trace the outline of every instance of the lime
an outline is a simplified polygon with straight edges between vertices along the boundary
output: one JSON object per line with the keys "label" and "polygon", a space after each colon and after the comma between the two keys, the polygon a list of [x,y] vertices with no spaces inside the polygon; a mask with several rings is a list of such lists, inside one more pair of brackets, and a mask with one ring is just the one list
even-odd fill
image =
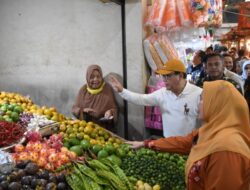
{"label": "lime", "polygon": [[3,107],[2,105],[0,109],[2,110],[0,111],[6,112],[7,110],[7,106],[3,105]]}
{"label": "lime", "polygon": [[13,113],[11,112],[13,111],[7,110],[5,114],[9,116]]}
{"label": "lime", "polygon": [[17,122],[19,119],[19,114],[16,112],[12,112],[10,116],[14,122]]}
{"label": "lime", "polygon": [[13,111],[15,107],[15,106],[11,104],[7,106],[7,109],[11,111]]}
{"label": "lime", "polygon": [[17,106],[14,107],[13,111],[14,111],[20,114],[21,113],[23,112],[23,108],[22,107],[17,105]]}
{"label": "lime", "polygon": [[74,145],[76,146],[72,146],[69,150],[76,153],[78,155],[76,156],[81,156],[83,153],[82,147],[79,145]]}
{"label": "lime", "polygon": [[104,158],[108,157],[108,152],[104,150],[100,150],[98,153],[98,159]]}
{"label": "lime", "polygon": [[88,150],[86,149],[90,148],[90,142],[87,140],[82,140],[80,143],[81,146],[84,150]]}
{"label": "lime", "polygon": [[106,146],[105,144],[104,150],[105,150],[110,154],[114,153],[115,151],[115,149],[113,145],[109,144],[107,144]]}
{"label": "lime", "polygon": [[69,144],[72,146],[76,145],[80,145],[80,141],[79,140],[75,138],[71,138],[70,140],[69,138]]}
{"label": "lime", "polygon": [[12,122],[14,121],[10,118],[6,118],[8,119],[6,119],[4,120],[8,122]]}
{"label": "lime", "polygon": [[98,153],[102,148],[103,147],[99,145],[97,144],[93,146],[92,149],[95,154],[99,154]]}
{"label": "lime", "polygon": [[0,121],[4,121],[4,118],[1,114],[0,117]]}

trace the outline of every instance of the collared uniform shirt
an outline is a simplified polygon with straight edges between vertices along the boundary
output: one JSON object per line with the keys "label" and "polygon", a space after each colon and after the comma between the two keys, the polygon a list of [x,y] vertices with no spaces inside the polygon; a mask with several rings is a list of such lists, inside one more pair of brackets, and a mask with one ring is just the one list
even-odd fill
{"label": "collared uniform shirt", "polygon": [[141,94],[135,93],[125,89],[119,94],[125,99],[130,102],[138,105],[151,106],[159,106],[162,114],[163,126],[163,131],[164,137],[177,136],[182,136],[186,135],[196,128],[197,126],[198,106],[202,89],[194,85],[187,82],[185,87],[182,93],[177,96],[172,92],[168,90],[164,87],[150,94]]}

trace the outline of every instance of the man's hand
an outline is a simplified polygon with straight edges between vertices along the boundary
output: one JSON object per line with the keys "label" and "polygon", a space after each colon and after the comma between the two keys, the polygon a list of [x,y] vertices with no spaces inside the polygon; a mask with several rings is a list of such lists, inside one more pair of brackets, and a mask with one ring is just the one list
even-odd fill
{"label": "man's hand", "polygon": [[122,92],[123,88],[122,84],[113,76],[111,74],[109,77],[109,81],[110,85],[114,88],[114,90],[118,92]]}
{"label": "man's hand", "polygon": [[131,148],[134,149],[138,149],[144,147],[144,142],[142,141],[127,141],[124,143],[132,145]]}

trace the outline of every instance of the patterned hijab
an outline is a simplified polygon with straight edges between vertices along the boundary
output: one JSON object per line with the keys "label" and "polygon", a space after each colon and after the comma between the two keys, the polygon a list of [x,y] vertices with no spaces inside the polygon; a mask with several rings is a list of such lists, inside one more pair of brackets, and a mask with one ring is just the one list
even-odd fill
{"label": "patterned hijab", "polygon": [[232,84],[226,81],[218,80],[219,81],[207,82],[204,83],[203,98],[203,107],[204,119],[205,123],[203,125],[199,130],[198,135],[199,135],[197,143],[191,150],[186,166],[186,182],[190,170],[193,164],[197,161],[213,153],[223,151],[229,151],[233,152],[238,153],[250,159],[250,131],[249,114],[247,102],[241,94],[237,90]]}

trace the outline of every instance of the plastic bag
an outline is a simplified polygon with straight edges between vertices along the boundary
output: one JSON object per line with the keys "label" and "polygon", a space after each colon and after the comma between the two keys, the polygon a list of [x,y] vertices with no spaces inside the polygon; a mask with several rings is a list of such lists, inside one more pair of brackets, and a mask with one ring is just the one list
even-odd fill
{"label": "plastic bag", "polygon": [[[162,115],[160,109],[160,107],[156,106],[146,106],[145,109],[145,125],[148,129],[149,128],[161,130],[163,129],[162,119]],[[157,76],[155,77],[151,76],[149,79],[147,89],[147,93],[151,93],[163,87],[165,87],[165,84],[161,77]]]}
{"label": "plastic bag", "polygon": [[0,173],[9,173],[13,169],[15,164],[14,160],[13,160],[11,155],[8,153],[0,150]]}
{"label": "plastic bag", "polygon": [[167,3],[164,15],[161,22],[161,26],[168,28],[166,29],[173,28],[175,25],[176,27],[176,4],[175,0],[167,0]]}
{"label": "plastic bag", "polygon": [[144,51],[147,62],[149,65],[151,69],[151,70],[156,71],[157,69],[156,63],[155,62],[152,56],[150,51],[150,47],[151,43],[150,43],[149,39],[145,39],[143,43]]}

